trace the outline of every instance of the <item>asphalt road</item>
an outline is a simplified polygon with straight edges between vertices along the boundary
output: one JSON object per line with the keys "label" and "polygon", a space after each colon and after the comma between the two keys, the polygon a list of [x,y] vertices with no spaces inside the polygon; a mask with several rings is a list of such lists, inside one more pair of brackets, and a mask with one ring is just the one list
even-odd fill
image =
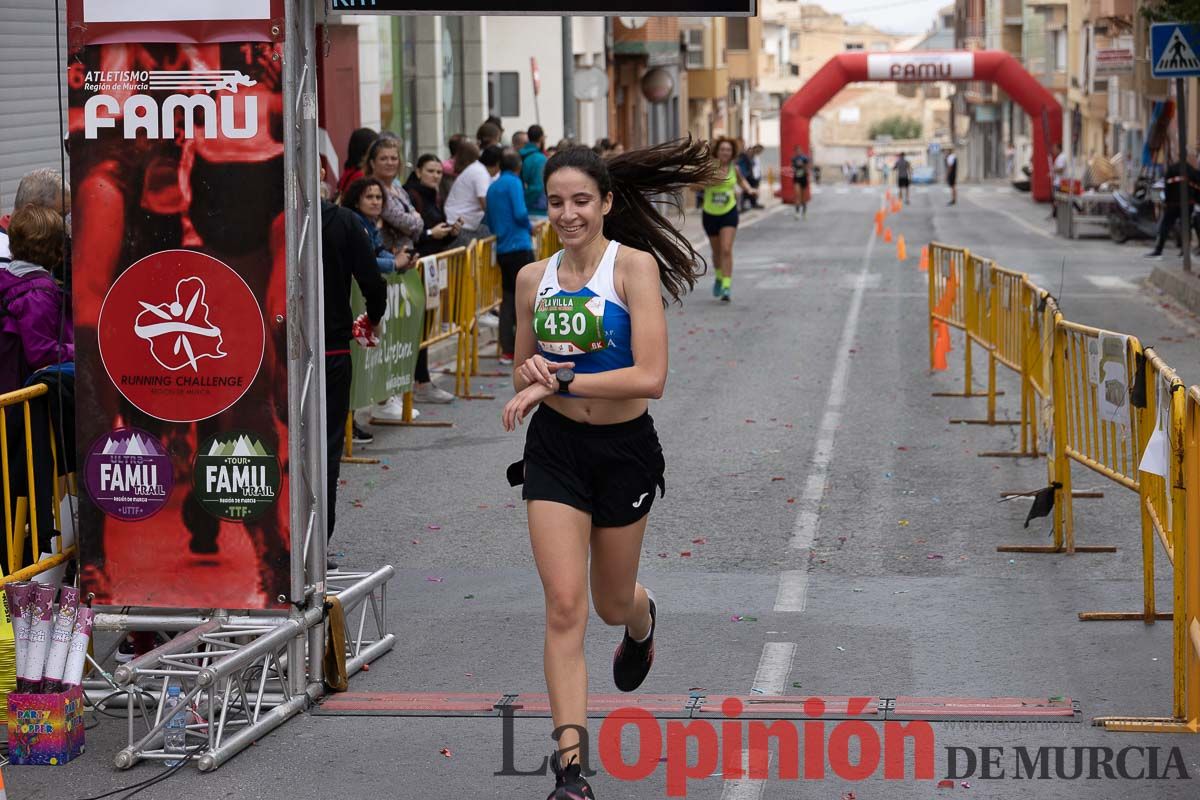
{"label": "asphalt road", "polygon": [[[1076,488],[1103,487],[1106,498],[1075,503],[1079,542],[1117,544],[1117,554],[1015,555],[996,553],[998,543],[1047,543],[1047,520],[1022,528],[1027,502],[996,503],[1001,490],[1040,488],[1046,481],[1043,461],[978,459],[977,452],[1013,447],[1014,430],[949,425],[949,417],[982,412],[982,401],[930,397],[931,392],[961,389],[960,343],[947,373],[928,374],[925,276],[916,270],[916,253],[930,239],[966,246],[1046,282],[1070,319],[1142,337],[1190,382],[1200,382],[1199,324],[1142,284],[1151,269],[1138,246],[1055,239],[1043,208],[1001,186],[962,187],[959,205],[948,208],[943,187],[923,188],[889,225],[909,243],[907,264],[871,233],[881,190],[823,187],[802,222],[785,209],[753,214],[738,238],[732,305],[712,301],[706,280],[681,307],[670,307],[671,364],[666,396],[651,407],[668,459],[666,499],[656,502],[643,555],[641,580],[656,591],[661,612],[655,667],[640,693],[887,697],[1070,698],[1080,705],[1077,725],[935,724],[934,779],[890,780],[879,769],[870,778],[785,781],[730,781],[721,774],[689,782],[687,797],[718,798],[1192,798],[1199,793],[1200,738],[1110,733],[1088,724],[1101,714],[1166,715],[1170,709],[1170,624],[1080,623],[1076,611],[1139,609],[1141,583],[1137,497],[1080,469]],[[498,398],[427,410],[455,422],[453,429],[375,429],[374,453],[384,465],[345,467],[334,547],[350,567],[397,566],[388,608],[401,646],[351,682],[352,691],[544,693],[541,666],[542,606],[518,493],[507,486],[503,469],[520,455],[521,435],[502,431],[499,412],[510,391],[502,378],[477,383]],[[544,777],[502,777],[502,725],[498,719],[305,716],[291,722],[212,775],[184,773],[137,796],[148,798],[543,798],[553,783]],[[9,798],[85,798],[153,775],[152,765],[121,774],[108,766],[124,729],[106,719],[90,732],[88,756],[62,768],[7,768]],[[1187,780],[1173,767],[1167,779],[1015,779],[1018,748],[1065,747],[1069,775],[1075,747],[1156,748],[1160,775],[1176,746]],[[954,789],[940,789],[950,748],[1002,747],[1003,779],[955,774]],[[586,639],[592,691],[611,695],[610,656],[620,636],[594,617]],[[530,770],[550,751],[548,720],[518,719],[513,727],[516,767]],[[599,798],[659,798],[667,795],[666,764],[637,784],[602,773],[592,781]],[[1005,374],[1001,412],[1015,413],[1016,382]],[[1169,608],[1170,570],[1160,565],[1157,601]],[[1149,759],[1144,749],[1128,757],[1133,774]],[[834,751],[836,723],[825,733]]]}

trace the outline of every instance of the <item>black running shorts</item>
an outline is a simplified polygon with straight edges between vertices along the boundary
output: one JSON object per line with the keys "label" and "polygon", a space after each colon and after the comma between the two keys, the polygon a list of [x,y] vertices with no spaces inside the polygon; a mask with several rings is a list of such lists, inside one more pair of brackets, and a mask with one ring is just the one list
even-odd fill
{"label": "black running shorts", "polygon": [[712,215],[706,212],[702,212],[702,226],[707,236],[717,236],[722,228],[727,227],[737,228],[739,221],[739,213],[736,206],[730,211],[721,215]]}
{"label": "black running shorts", "polygon": [[508,475],[511,485],[523,485],[523,500],[542,500],[566,504],[591,514],[595,527],[620,527],[632,524],[649,513],[657,489],[661,496],[665,491],[665,460],[652,420],[648,413],[630,421],[608,425],[592,425],[575,421],[542,404],[529,421],[523,461],[510,465]]}

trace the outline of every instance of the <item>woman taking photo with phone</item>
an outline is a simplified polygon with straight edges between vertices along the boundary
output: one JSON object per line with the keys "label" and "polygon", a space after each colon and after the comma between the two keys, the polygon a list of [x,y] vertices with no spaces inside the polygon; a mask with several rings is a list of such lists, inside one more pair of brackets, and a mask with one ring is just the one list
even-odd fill
{"label": "woman taking photo with phone", "polygon": [[443,165],[435,155],[425,154],[418,158],[415,169],[404,185],[410,199],[424,221],[424,229],[416,244],[417,256],[422,257],[440,252],[451,247],[462,228],[462,221],[448,221],[443,209],[443,199],[440,194],[440,186],[443,175]]}
{"label": "woman taking photo with phone", "polygon": [[695,284],[703,263],[688,241],[661,214],[651,198],[673,195],[692,185],[710,183],[722,177],[705,145],[687,140],[602,158],[586,147],[569,148],[548,160],[544,173],[549,219],[565,249],[520,271],[516,284],[517,328],[513,396],[503,411],[503,428],[512,432],[532,410],[522,460],[509,468],[509,482],[523,485],[531,546],[544,591],[546,614],[544,666],[558,746],[551,757],[557,785],[548,797],[558,800],[592,800],[595,795],[581,774],[580,735],[587,722],[587,671],[584,659],[584,637],[589,615],[589,590],[598,615],[606,624],[625,628],[613,660],[614,683],[622,691],[633,691],[641,685],[653,662],[657,606],[637,578],[642,542],[655,493],[665,492],[663,453],[648,411],[648,400],[662,397],[667,375],[667,329],[663,291],[676,301]]}

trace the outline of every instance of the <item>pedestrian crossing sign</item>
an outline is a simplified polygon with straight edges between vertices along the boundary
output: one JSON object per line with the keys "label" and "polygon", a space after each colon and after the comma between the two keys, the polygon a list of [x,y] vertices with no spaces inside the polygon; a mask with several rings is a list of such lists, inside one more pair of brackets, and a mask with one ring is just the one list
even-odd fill
{"label": "pedestrian crossing sign", "polygon": [[1197,54],[1200,49],[1200,26],[1182,23],[1158,23],[1151,26],[1151,55],[1152,75],[1157,78],[1183,77],[1200,75],[1200,58]]}

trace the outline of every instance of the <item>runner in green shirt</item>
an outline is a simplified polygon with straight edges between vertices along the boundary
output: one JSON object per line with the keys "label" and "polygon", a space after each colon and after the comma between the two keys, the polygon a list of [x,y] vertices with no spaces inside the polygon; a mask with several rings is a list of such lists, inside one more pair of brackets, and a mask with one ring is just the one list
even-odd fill
{"label": "runner in green shirt", "polygon": [[723,180],[704,188],[702,215],[703,228],[710,241],[715,271],[713,295],[723,302],[730,302],[733,261],[733,246],[739,219],[737,207],[737,189],[739,185],[745,193],[757,196],[758,192],[746,180],[732,164],[736,155],[736,145],[732,139],[721,137],[716,140],[712,152],[725,176]]}

